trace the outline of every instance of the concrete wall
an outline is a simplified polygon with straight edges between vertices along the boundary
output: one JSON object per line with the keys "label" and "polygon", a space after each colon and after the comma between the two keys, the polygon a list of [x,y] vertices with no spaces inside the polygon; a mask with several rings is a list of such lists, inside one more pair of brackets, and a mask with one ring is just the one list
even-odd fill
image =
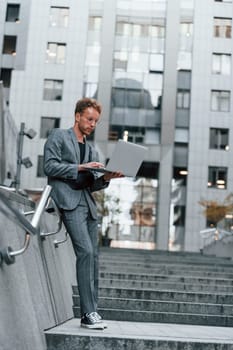
{"label": "concrete wall", "polygon": [[[43,331],[73,317],[72,306],[72,285],[76,283],[75,276],[75,260],[70,240],[56,248],[53,243],[54,239],[61,239],[65,236],[63,231],[58,234],[42,239],[38,236],[31,237],[29,247],[23,255],[16,256],[15,263],[10,266],[2,262],[0,269],[0,350],[45,350],[46,346]],[[0,212],[1,233],[0,236],[0,250],[8,246],[16,250],[22,247],[24,243],[25,231],[15,223],[10,220],[10,217],[6,217]],[[34,207],[33,202],[25,198],[14,193],[9,194],[12,203],[20,210],[28,211]],[[57,218],[52,214],[45,214],[42,215],[40,229],[44,232],[55,231]]]}

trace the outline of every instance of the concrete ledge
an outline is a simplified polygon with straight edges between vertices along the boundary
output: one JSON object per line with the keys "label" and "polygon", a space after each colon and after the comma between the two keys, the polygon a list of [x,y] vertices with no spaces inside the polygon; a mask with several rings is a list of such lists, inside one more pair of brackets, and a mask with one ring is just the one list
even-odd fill
{"label": "concrete ledge", "polygon": [[73,349],[77,350],[81,349],[90,350],[110,350],[114,349],[121,350],[175,350],[179,349],[200,350],[233,350],[233,340],[232,329],[228,328],[186,325],[175,324],[177,325],[155,323],[140,323],[129,322],[107,321],[108,327],[105,331],[101,331],[84,329],[80,327],[80,320],[73,319],[63,324],[45,332],[47,343],[47,350],[67,350]]}

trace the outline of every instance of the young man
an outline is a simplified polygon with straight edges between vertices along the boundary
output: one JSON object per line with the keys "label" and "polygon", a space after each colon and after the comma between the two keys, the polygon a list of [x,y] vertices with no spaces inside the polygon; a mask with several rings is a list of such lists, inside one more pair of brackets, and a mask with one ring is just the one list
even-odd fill
{"label": "young man", "polygon": [[75,110],[75,119],[74,126],[68,130],[58,129],[54,129],[50,134],[44,148],[44,169],[45,173],[48,177],[48,182],[52,187],[51,195],[60,210],[63,222],[71,238],[76,258],[76,264],[77,280],[80,298],[81,322],[82,327],[97,329],[104,329],[106,326],[97,312],[98,284],[98,233],[97,210],[96,205],[91,192],[106,188],[112,178],[123,177],[122,172],[106,173],[101,176],[94,172],[93,173],[85,171],[85,166],[98,168],[104,166],[99,161],[99,157],[97,151],[90,144],[86,142],[86,137],[92,133],[100,119],[101,110],[101,106],[96,100],[85,98],[77,102]]}

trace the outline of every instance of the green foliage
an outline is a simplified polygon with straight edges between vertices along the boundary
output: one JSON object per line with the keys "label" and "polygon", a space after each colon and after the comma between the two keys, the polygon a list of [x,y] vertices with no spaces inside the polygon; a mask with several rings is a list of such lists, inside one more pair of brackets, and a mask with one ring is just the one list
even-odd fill
{"label": "green foliage", "polygon": [[216,200],[202,200],[198,203],[203,207],[204,207],[203,213],[209,222],[213,223],[216,226],[219,222],[225,218],[227,214],[232,214],[233,210],[233,194],[229,194],[224,200],[223,202],[220,202]]}

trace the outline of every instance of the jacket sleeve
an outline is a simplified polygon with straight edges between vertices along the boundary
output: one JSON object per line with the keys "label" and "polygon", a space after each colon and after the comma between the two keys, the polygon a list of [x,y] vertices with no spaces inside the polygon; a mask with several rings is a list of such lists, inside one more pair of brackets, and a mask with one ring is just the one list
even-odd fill
{"label": "jacket sleeve", "polygon": [[54,129],[50,134],[45,144],[44,149],[44,171],[46,175],[50,177],[54,177],[64,179],[76,179],[78,172],[78,168],[77,164],[74,164],[64,160],[64,157],[62,157],[63,139],[64,137],[62,129]]}

